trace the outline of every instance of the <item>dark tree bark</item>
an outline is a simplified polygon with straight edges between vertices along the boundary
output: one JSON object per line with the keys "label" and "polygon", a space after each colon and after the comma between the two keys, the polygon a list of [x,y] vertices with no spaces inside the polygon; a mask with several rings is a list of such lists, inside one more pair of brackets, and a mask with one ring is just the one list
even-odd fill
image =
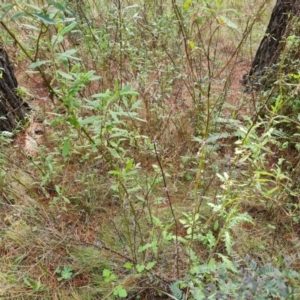
{"label": "dark tree bark", "polygon": [[24,120],[27,112],[29,111],[29,105],[25,102],[17,95],[16,90],[18,86],[18,83],[12,68],[7,54],[2,45],[0,45],[0,75],[1,73],[0,82],[0,131],[13,131],[16,127],[19,122]]}
{"label": "dark tree bark", "polygon": [[288,26],[290,21],[299,14],[300,0],[277,0],[276,4],[273,10],[264,38],[263,38],[257,51],[250,70],[248,74],[244,75],[243,84],[249,87],[256,87],[256,89],[260,89],[264,87],[268,87],[274,79],[274,73],[276,69],[271,69],[279,62],[281,53],[285,46],[285,37],[287,37]]}

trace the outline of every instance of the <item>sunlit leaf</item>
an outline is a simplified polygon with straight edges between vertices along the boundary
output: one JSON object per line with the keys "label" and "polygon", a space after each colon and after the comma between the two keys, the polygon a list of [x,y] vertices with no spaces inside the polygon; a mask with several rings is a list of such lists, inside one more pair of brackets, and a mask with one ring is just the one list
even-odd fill
{"label": "sunlit leaf", "polygon": [[123,265],[124,267],[124,268],[128,269],[132,269],[133,265],[132,263],[128,262]]}
{"label": "sunlit leaf", "polygon": [[230,20],[224,16],[218,16],[217,18],[217,22],[222,25],[226,25],[231,28],[234,29],[238,29],[238,26]]}
{"label": "sunlit leaf", "polygon": [[217,22],[222,25],[226,24],[226,21],[223,16],[218,16],[217,18]]}
{"label": "sunlit leaf", "polygon": [[183,5],[184,10],[185,9],[188,9],[192,3],[192,0],[186,0]]}
{"label": "sunlit leaf", "polygon": [[193,41],[189,41],[189,45],[192,50],[194,50],[195,46],[195,43]]}

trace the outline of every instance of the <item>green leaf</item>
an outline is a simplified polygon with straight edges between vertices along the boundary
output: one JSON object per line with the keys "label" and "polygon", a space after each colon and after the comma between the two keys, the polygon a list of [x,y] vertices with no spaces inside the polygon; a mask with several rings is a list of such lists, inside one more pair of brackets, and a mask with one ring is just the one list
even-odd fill
{"label": "green leaf", "polygon": [[131,91],[130,89],[130,85],[126,85],[120,92],[120,96],[129,95],[138,95],[138,93],[134,91]]}
{"label": "green leaf", "polygon": [[152,261],[154,262],[149,262],[145,267],[146,270],[150,270],[151,269],[156,265],[156,261]]}
{"label": "green leaf", "polygon": [[65,6],[66,1],[64,1],[65,3],[62,3],[64,4],[54,1],[52,1],[48,0],[47,2],[54,7],[59,10],[64,11],[66,10],[66,6]]}
{"label": "green leaf", "polygon": [[230,20],[224,16],[218,16],[217,19],[218,23],[222,25],[226,24],[229,27],[233,29],[238,29],[238,26]]}
{"label": "green leaf", "polygon": [[277,189],[278,191],[278,186],[276,186],[276,187],[268,191],[265,195],[265,196],[269,196],[275,192]]}
{"label": "green leaf", "polygon": [[32,69],[39,67],[52,61],[48,60],[41,60],[43,61],[38,61],[34,62],[29,65],[29,68]]}
{"label": "green leaf", "polygon": [[197,20],[197,22],[200,26],[203,22],[203,18],[202,17],[198,17]]}
{"label": "green leaf", "polygon": [[144,245],[139,247],[138,249],[138,253],[144,252],[145,250],[152,247],[152,243],[148,243]]}
{"label": "green leaf", "polygon": [[179,219],[179,221],[181,224],[185,225],[189,222],[183,219]]}
{"label": "green leaf", "polygon": [[219,227],[219,223],[217,219],[214,223],[214,227],[213,228],[215,232]]}
{"label": "green leaf", "polygon": [[221,254],[217,254],[223,261],[225,267],[230,270],[236,273],[238,272],[232,261],[229,260],[228,257],[225,256]]}
{"label": "green leaf", "polygon": [[229,232],[227,231],[225,231],[224,235],[224,239],[226,250],[228,255],[230,255],[232,251],[232,238]]}
{"label": "green leaf", "polygon": [[110,282],[115,280],[116,278],[116,277],[113,273],[112,274],[110,270],[106,269],[104,269],[103,272],[104,281],[106,282]]}
{"label": "green leaf", "polygon": [[26,1],[22,3],[24,5],[36,11],[41,11],[40,7],[37,6],[27,2],[29,2],[28,0],[26,3]]}
{"label": "green leaf", "polygon": [[80,125],[84,126],[85,125],[91,124],[98,125],[102,120],[102,116],[92,116],[88,117],[84,118],[86,119],[80,120]]}
{"label": "green leaf", "polygon": [[8,13],[14,6],[14,4],[5,4],[7,5],[3,5],[1,8],[2,12],[3,10],[7,10],[0,16],[0,21],[2,21]]}
{"label": "green leaf", "polygon": [[67,118],[67,122],[68,122],[75,127],[80,127],[80,125],[77,118],[75,117],[69,117]]}
{"label": "green leaf", "polygon": [[69,155],[70,149],[70,138],[68,138],[64,140],[62,148],[62,156],[65,157]]}
{"label": "green leaf", "polygon": [[183,4],[183,8],[186,9],[188,9],[192,3],[192,0],[186,0]]}
{"label": "green leaf", "polygon": [[240,16],[240,13],[235,9],[229,8],[231,9],[227,9],[224,11],[230,12],[236,15],[236,16]]}
{"label": "green leaf", "polygon": [[[17,12],[17,13],[10,17],[10,21],[14,21],[25,16],[26,16],[28,15],[24,12]],[[27,24],[23,24],[23,28],[24,27],[28,26],[27,27],[31,26]],[[32,27],[34,27],[33,25]]]}
{"label": "green leaf", "polygon": [[32,287],[33,287],[33,282],[29,279],[27,277],[23,277],[23,281],[27,286]]}
{"label": "green leaf", "polygon": [[126,298],[127,296],[127,292],[123,287],[119,285],[119,286],[116,287],[113,293],[115,296],[119,296],[121,298]]}
{"label": "green leaf", "polygon": [[195,49],[195,43],[194,42],[190,40],[189,43],[189,45],[192,51],[193,50]]}
{"label": "green leaf", "polygon": [[62,196],[63,199],[65,203],[70,204],[71,203],[69,199],[64,196]]}
{"label": "green leaf", "polygon": [[136,267],[137,272],[141,273],[142,272],[144,271],[145,267],[146,266],[142,265],[137,264]]}
{"label": "green leaf", "polygon": [[74,22],[72,23],[66,27],[60,32],[59,31],[59,35],[63,36],[67,34],[69,32],[75,27],[76,27],[77,23],[78,22]]}
{"label": "green leaf", "polygon": [[56,36],[58,35],[53,35],[51,39],[51,44],[54,48],[54,46],[60,44],[63,40],[63,36],[60,35]]}
{"label": "green leaf", "polygon": [[107,148],[112,156],[113,157],[118,159],[122,158],[121,157],[115,149],[113,148],[107,147],[109,148]]}
{"label": "green leaf", "polygon": [[73,76],[70,75],[60,70],[58,70],[55,72],[64,78],[69,80],[73,80]]}
{"label": "green leaf", "polygon": [[224,139],[225,138],[231,137],[231,134],[230,134],[226,132],[222,132],[224,133],[219,133],[211,135],[207,138],[206,143],[213,143],[220,139]]}
{"label": "green leaf", "polygon": [[107,269],[104,269],[102,273],[103,277],[109,277],[111,275],[111,271]]}
{"label": "green leaf", "polygon": [[63,270],[61,272],[61,278],[64,279],[70,279],[72,277],[73,273],[73,268],[66,266],[65,266]]}
{"label": "green leaf", "polygon": [[124,267],[124,268],[128,269],[132,269],[133,265],[132,263],[128,262],[123,265]]}
{"label": "green leaf", "polygon": [[63,61],[67,59],[71,59],[81,61],[81,59],[77,57],[73,56],[77,51],[76,49],[72,49],[68,50],[63,53],[58,54],[57,58],[55,58],[59,61]]}
{"label": "green leaf", "polygon": [[185,299],[185,295],[184,294],[177,285],[176,281],[175,283],[174,283],[169,286],[173,296],[175,296],[175,298],[179,300],[183,300]]}
{"label": "green leaf", "polygon": [[33,15],[43,22],[45,24],[51,25],[56,24],[55,20],[52,18],[51,18],[49,14],[41,13],[33,13]]}

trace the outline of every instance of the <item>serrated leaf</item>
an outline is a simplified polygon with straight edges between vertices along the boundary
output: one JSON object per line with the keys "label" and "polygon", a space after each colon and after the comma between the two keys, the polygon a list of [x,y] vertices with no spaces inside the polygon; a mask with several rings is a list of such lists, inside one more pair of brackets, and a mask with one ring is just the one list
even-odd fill
{"label": "serrated leaf", "polygon": [[142,273],[140,272],[144,271],[145,267],[146,266],[142,265],[137,264],[136,267],[137,272]]}
{"label": "serrated leaf", "polygon": [[214,134],[212,135],[207,138],[206,143],[214,143],[216,141],[220,139],[222,139],[226,138],[231,137],[231,134],[230,134],[226,132],[222,132],[224,133],[220,133]]}
{"label": "serrated leaf", "polygon": [[156,261],[152,261],[154,262],[149,262],[145,267],[146,270],[150,270],[151,269],[156,265]]}
{"label": "serrated leaf", "polygon": [[149,248],[153,247],[152,246],[152,243],[148,243],[144,245],[139,247],[138,249],[138,253],[139,253],[143,252]]}
{"label": "serrated leaf", "polygon": [[238,272],[232,261],[229,260],[228,257],[227,257],[223,255],[218,253],[217,255],[222,259],[225,267],[230,270],[236,273],[238,273]]}
{"label": "serrated leaf", "polygon": [[124,267],[124,268],[128,269],[132,269],[133,265],[132,263],[128,262],[123,265]]}
{"label": "serrated leaf", "polygon": [[225,231],[224,235],[224,239],[226,250],[228,255],[230,255],[232,250],[232,238],[229,232],[227,231]]}
{"label": "serrated leaf", "polygon": [[184,300],[185,298],[184,294],[177,285],[178,284],[174,283],[169,286],[171,291],[173,295],[178,300]]}
{"label": "serrated leaf", "polygon": [[63,279],[67,279],[71,278],[73,273],[73,269],[71,267],[65,266],[63,270],[61,271],[61,275]]}

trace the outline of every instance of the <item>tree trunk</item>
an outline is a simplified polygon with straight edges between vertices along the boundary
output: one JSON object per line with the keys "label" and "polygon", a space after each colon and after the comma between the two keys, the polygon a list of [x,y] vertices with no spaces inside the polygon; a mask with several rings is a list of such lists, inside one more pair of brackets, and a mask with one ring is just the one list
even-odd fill
{"label": "tree trunk", "polygon": [[273,10],[270,21],[266,30],[266,34],[262,40],[257,51],[250,70],[248,74],[244,75],[243,84],[249,87],[249,88],[254,87],[257,89],[262,89],[270,86],[274,81],[274,73],[276,73],[276,68],[272,69],[280,60],[280,56],[286,44],[285,39],[288,36],[287,31],[290,20],[299,13],[300,0],[277,0],[276,4]]}
{"label": "tree trunk", "polygon": [[12,131],[16,128],[18,123],[24,120],[27,112],[29,111],[29,107],[27,103],[22,100],[17,94],[18,83],[14,74],[7,54],[2,45],[0,45],[0,131]]}

